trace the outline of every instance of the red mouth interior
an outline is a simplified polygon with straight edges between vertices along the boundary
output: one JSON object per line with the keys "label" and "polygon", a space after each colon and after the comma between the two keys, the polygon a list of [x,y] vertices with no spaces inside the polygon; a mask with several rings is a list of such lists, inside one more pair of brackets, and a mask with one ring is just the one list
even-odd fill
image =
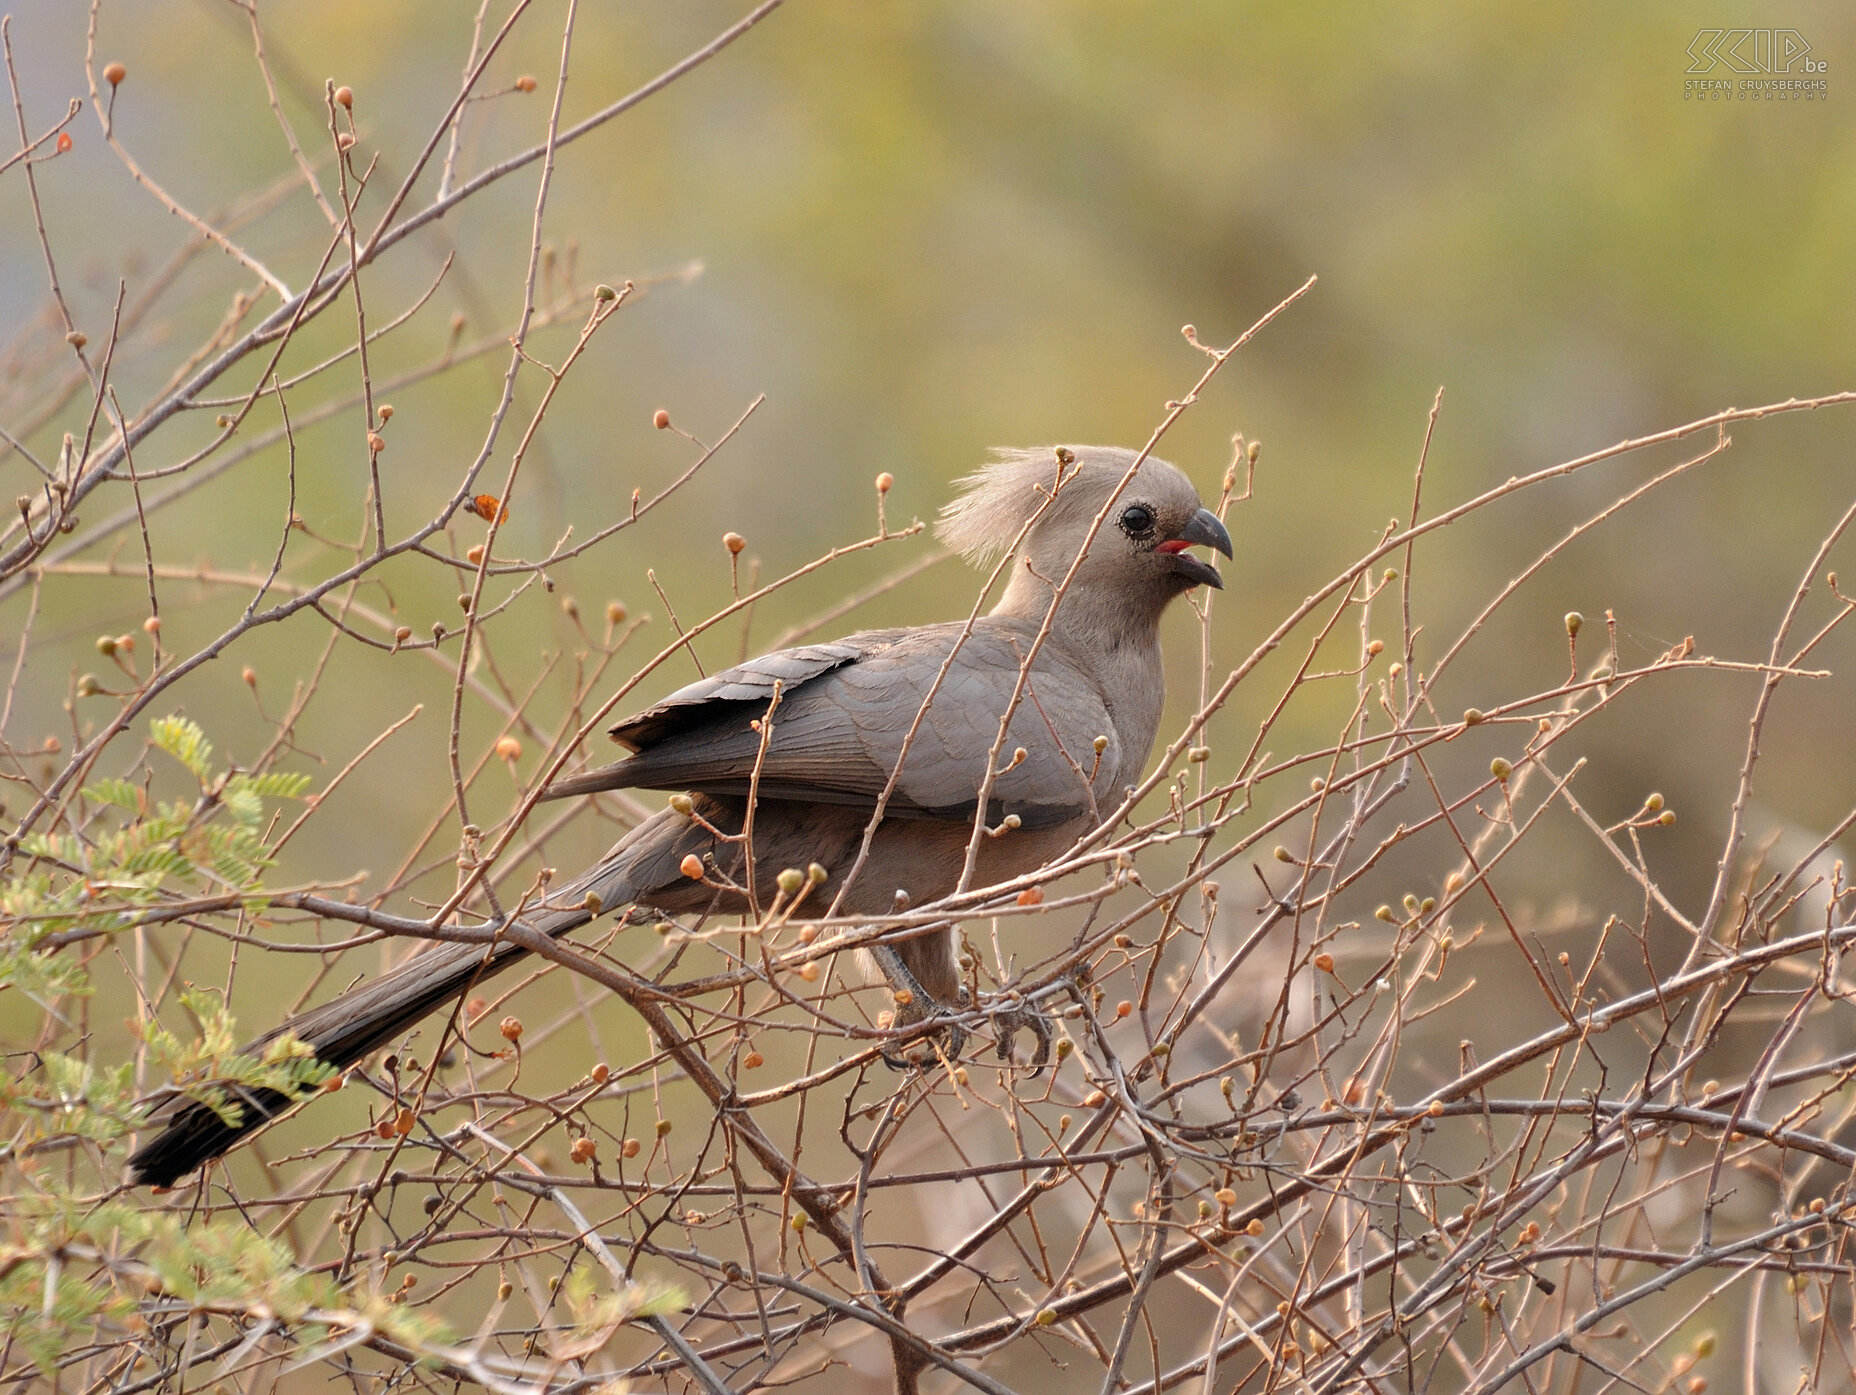
{"label": "red mouth interior", "polygon": [[1181,552],[1193,545],[1185,539],[1172,539],[1158,544],[1154,550],[1161,553],[1173,554]]}

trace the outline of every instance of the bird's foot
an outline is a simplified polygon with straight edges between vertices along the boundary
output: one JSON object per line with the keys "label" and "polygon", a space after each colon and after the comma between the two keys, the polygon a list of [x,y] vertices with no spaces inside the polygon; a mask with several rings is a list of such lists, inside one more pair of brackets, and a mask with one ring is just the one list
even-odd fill
{"label": "bird's foot", "polygon": [[1002,1061],[1012,1061],[1016,1034],[1022,1030],[1031,1032],[1035,1042],[1029,1064],[1032,1076],[1038,1075],[1049,1061],[1055,1032],[1051,1019],[1045,1012],[1013,994],[985,1010],[993,1025],[996,1037],[995,1055]]}
{"label": "bird's foot", "polygon": [[931,1068],[938,1060],[957,1061],[965,1047],[967,1034],[957,1018],[971,1007],[967,991],[962,987],[958,1005],[945,1005],[929,994],[892,948],[878,945],[870,952],[899,1000],[893,1023],[895,1028],[907,1028],[945,1018],[936,1030],[914,1037],[900,1052],[882,1051],[884,1062],[896,1071]]}

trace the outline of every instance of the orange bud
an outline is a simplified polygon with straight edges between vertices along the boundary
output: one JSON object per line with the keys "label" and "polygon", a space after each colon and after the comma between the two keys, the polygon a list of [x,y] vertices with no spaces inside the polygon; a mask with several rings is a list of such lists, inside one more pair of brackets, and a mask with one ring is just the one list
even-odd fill
{"label": "orange bud", "polygon": [[597,1149],[595,1140],[588,1136],[580,1136],[575,1138],[570,1148],[570,1156],[573,1162],[584,1165],[596,1159]]}
{"label": "orange bud", "polygon": [[1334,960],[1331,954],[1323,952],[1314,956],[1313,963],[1316,968],[1323,972],[1332,973],[1334,968]]}
{"label": "orange bud", "polygon": [[524,93],[531,93],[535,91],[537,86],[537,79],[531,75],[523,74],[515,79],[514,85],[517,90]]}
{"label": "orange bud", "polygon": [[255,689],[257,685],[257,674],[253,666],[247,665],[241,669],[241,678],[246,685]]}
{"label": "orange bud", "polygon": [[142,628],[151,635],[160,633],[161,621],[158,616],[151,616],[144,620]]}
{"label": "orange bud", "polygon": [[335,102],[344,108],[351,110],[353,105],[353,94],[351,88],[344,85],[336,89],[333,95]]}
{"label": "orange bud", "polygon": [[376,432],[370,431],[367,435],[367,444],[371,452],[376,454],[384,450],[385,444],[384,438]]}
{"label": "orange bud", "polygon": [[1040,904],[1044,898],[1042,889],[1036,886],[1027,888],[1019,893],[1016,899],[1017,905],[1028,907]]}
{"label": "orange bud", "polygon": [[409,1108],[402,1107],[399,1111],[394,1122],[394,1133],[402,1138],[408,1135],[413,1131],[415,1121],[414,1112]]}
{"label": "orange bud", "polygon": [[470,547],[467,551],[467,560],[474,565],[480,564],[484,555],[484,549],[481,543]]}
{"label": "orange bud", "polygon": [[518,1041],[524,1030],[522,1022],[514,1016],[510,1015],[503,1018],[499,1025],[500,1034],[507,1040],[513,1043]]}
{"label": "orange bud", "polygon": [[522,755],[522,747],[520,741],[513,736],[505,735],[496,742],[496,753],[498,757],[506,761],[515,761]]}
{"label": "orange bud", "polygon": [[723,541],[725,548],[732,554],[738,555],[746,546],[745,538],[739,534],[731,531],[724,534]]}
{"label": "orange bud", "polygon": [[653,416],[653,425],[660,430],[668,429],[671,424],[671,419],[667,410],[661,408],[656,410]]}
{"label": "orange bud", "polygon": [[886,494],[894,485],[894,476],[888,472],[882,472],[876,477],[875,486],[879,494]]}
{"label": "orange bud", "polygon": [[127,75],[126,66],[120,62],[112,62],[104,68],[104,77],[112,87],[119,86],[125,79]]}
{"label": "orange bud", "polygon": [[683,876],[692,880],[702,880],[704,875],[704,867],[701,859],[694,854],[688,854],[681,860],[680,871]]}
{"label": "orange bud", "polygon": [[764,1056],[757,1051],[749,1051],[743,1056],[741,1064],[743,1068],[751,1070],[760,1068],[764,1063]]}
{"label": "orange bud", "polygon": [[482,1016],[488,1007],[487,1000],[480,996],[473,996],[466,1002],[466,1013],[469,1018],[474,1019]]}
{"label": "orange bud", "polygon": [[1115,1016],[1117,1020],[1124,1019],[1130,1015],[1133,1009],[1132,1003],[1125,999],[1118,1002],[1115,1009]]}
{"label": "orange bud", "polygon": [[639,1140],[635,1138],[626,1138],[623,1143],[620,1150],[623,1157],[628,1159],[635,1158],[641,1150],[641,1146]]}
{"label": "orange bud", "polygon": [[57,138],[55,145],[56,151],[61,154],[70,151],[73,146],[73,140],[69,132],[61,132]]}
{"label": "orange bud", "polygon": [[596,1083],[604,1083],[610,1076],[610,1068],[606,1063],[600,1062],[593,1067],[590,1073],[590,1078]]}

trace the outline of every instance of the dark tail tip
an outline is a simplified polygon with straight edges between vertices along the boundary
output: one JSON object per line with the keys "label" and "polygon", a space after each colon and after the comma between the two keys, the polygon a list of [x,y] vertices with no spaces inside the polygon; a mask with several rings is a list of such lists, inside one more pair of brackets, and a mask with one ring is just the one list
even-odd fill
{"label": "dark tail tip", "polygon": [[136,1150],[129,1160],[132,1184],[167,1188],[206,1163],[224,1154],[244,1137],[263,1127],[292,1103],[280,1092],[269,1090],[239,1091],[240,1119],[236,1125],[228,1124],[217,1111],[195,1100],[180,1106],[167,1120],[161,1132]]}

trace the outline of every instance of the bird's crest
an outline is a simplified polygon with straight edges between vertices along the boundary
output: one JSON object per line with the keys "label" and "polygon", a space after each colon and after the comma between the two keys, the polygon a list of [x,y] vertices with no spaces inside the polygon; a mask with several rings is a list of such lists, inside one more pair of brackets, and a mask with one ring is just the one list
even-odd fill
{"label": "bird's crest", "polygon": [[936,531],[941,542],[972,563],[983,565],[1004,553],[1048,499],[1069,489],[1084,465],[1070,448],[1048,446],[1023,449],[995,448],[993,460],[955,483],[960,494],[942,509]]}

